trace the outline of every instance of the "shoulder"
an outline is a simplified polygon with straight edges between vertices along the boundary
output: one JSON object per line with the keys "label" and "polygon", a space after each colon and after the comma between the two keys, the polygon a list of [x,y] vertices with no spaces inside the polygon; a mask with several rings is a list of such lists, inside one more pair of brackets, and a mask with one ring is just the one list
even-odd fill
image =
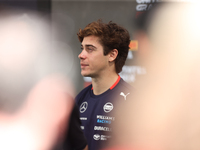
{"label": "shoulder", "polygon": [[130,100],[133,94],[134,90],[133,86],[132,86],[126,82],[121,78],[118,84],[114,90],[113,92],[114,92],[116,97],[114,97],[118,99],[118,102],[122,101],[122,103],[125,99],[125,101]]}
{"label": "shoulder", "polygon": [[119,88],[123,88],[125,90],[129,91],[133,91],[134,90],[133,85],[132,87],[129,83],[125,82],[121,77],[119,84]]}
{"label": "shoulder", "polygon": [[77,104],[78,104],[80,100],[84,98],[86,95],[87,94],[91,91],[92,85],[93,84],[90,85],[85,88],[80,92],[79,93],[76,97],[75,99]]}

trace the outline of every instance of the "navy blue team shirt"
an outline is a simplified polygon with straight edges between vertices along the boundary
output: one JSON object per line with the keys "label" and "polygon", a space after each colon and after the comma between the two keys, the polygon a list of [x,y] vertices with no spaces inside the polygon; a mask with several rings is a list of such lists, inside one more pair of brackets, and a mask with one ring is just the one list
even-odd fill
{"label": "navy blue team shirt", "polygon": [[90,85],[82,90],[77,96],[76,98],[76,102],[79,107],[80,117],[81,123],[82,123],[81,127],[87,140],[89,150],[98,150],[104,148],[112,137],[112,130],[111,126],[115,121],[117,118],[117,116],[114,116],[113,112],[115,108],[115,104],[125,103],[128,99],[130,96],[133,87],[126,83],[119,75],[117,80],[108,90],[103,93],[99,95],[94,95],[92,85]]}

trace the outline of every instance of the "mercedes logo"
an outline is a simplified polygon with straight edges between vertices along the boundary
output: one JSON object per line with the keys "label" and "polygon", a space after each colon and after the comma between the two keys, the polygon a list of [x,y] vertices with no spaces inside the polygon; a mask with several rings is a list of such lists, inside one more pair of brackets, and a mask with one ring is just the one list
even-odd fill
{"label": "mercedes logo", "polygon": [[88,103],[87,102],[83,102],[80,107],[80,111],[81,113],[85,112],[88,106]]}

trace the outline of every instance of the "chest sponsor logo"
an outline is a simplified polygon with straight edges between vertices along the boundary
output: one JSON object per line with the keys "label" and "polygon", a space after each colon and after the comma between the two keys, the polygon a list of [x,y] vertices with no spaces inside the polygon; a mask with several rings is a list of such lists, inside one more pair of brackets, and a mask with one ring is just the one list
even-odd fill
{"label": "chest sponsor logo", "polygon": [[97,119],[112,120],[113,122],[115,119],[115,117],[105,116],[101,115],[97,115]]}
{"label": "chest sponsor logo", "polygon": [[84,126],[80,126],[82,130],[84,130]]}
{"label": "chest sponsor logo", "polygon": [[107,113],[113,110],[113,104],[109,102],[107,103],[103,106],[104,111]]}
{"label": "chest sponsor logo", "polygon": [[85,117],[80,117],[80,120],[87,120],[87,118]]}
{"label": "chest sponsor logo", "polygon": [[106,140],[110,138],[111,138],[111,136],[105,135],[101,135],[101,140]]}
{"label": "chest sponsor logo", "polygon": [[119,94],[124,97],[125,101],[126,99],[126,98],[130,93],[125,94],[122,92]]}
{"label": "chest sponsor logo", "polygon": [[93,136],[94,140],[107,140],[112,137],[107,135],[102,135],[96,134]]}
{"label": "chest sponsor logo", "polygon": [[82,113],[86,111],[88,106],[88,103],[87,102],[83,102],[80,107],[80,113]]}
{"label": "chest sponsor logo", "polygon": [[100,140],[100,135],[99,134],[95,134],[94,136],[93,134],[93,138],[96,140]]}
{"label": "chest sponsor logo", "polygon": [[107,127],[98,126],[94,126],[94,130],[103,131],[111,131],[111,128]]}
{"label": "chest sponsor logo", "polygon": [[111,124],[111,121],[110,120],[106,120],[98,119],[97,122],[98,123]]}

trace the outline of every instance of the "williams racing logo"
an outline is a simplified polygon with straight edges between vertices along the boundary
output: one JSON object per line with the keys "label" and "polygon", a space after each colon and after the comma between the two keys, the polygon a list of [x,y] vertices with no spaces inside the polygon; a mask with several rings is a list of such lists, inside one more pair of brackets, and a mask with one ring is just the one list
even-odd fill
{"label": "williams racing logo", "polygon": [[98,119],[97,122],[98,123],[102,123],[111,124],[111,121],[109,120]]}
{"label": "williams racing logo", "polygon": [[97,115],[97,123],[110,124],[111,124],[111,122],[115,120],[115,118],[110,116],[107,116]]}

